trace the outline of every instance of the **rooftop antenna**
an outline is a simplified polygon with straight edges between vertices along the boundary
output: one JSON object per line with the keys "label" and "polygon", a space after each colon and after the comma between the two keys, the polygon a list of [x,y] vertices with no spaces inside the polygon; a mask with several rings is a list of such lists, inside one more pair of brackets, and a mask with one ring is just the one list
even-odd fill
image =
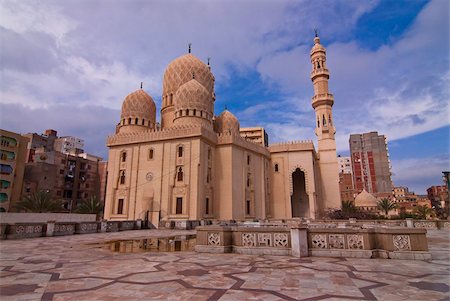
{"label": "rooftop antenna", "polygon": [[191,43],[189,43],[188,46],[188,53],[191,53]]}
{"label": "rooftop antenna", "polygon": [[143,82],[141,82],[140,88],[143,89]]}

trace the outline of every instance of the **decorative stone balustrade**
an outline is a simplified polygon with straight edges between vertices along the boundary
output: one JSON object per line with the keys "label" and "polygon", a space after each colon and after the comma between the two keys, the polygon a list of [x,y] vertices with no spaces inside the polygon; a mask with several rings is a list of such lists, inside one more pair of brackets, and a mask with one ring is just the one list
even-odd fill
{"label": "decorative stone balustrade", "polygon": [[118,232],[119,230],[119,223],[121,222],[117,221],[108,221],[107,223],[106,232]]}
{"label": "decorative stone balustrade", "polygon": [[77,223],[75,227],[75,233],[78,234],[97,233],[99,230],[99,222],[84,222],[80,223]]}
{"label": "decorative stone balustrade", "polygon": [[35,237],[39,237],[43,236],[43,232],[45,224],[43,223],[17,223],[15,224],[10,224],[7,226],[6,233],[6,238],[9,239],[32,238]]}
{"label": "decorative stone balustrade", "polygon": [[62,223],[55,223],[54,225],[53,232],[53,236],[60,236],[69,235],[73,235],[75,232],[76,223],[64,223],[60,222]]}
{"label": "decorative stone balustrade", "polygon": [[128,221],[120,221],[119,224],[119,231],[135,230],[135,222],[134,220],[130,220]]}

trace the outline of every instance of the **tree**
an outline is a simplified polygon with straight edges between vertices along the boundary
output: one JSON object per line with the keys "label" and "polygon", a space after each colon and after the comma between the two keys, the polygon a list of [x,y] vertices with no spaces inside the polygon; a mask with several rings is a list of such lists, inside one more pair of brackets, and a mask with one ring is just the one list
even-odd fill
{"label": "tree", "polygon": [[419,205],[414,208],[414,212],[417,216],[418,218],[422,219],[426,219],[429,215],[433,215],[434,213],[433,209],[430,208],[426,205]]}
{"label": "tree", "polygon": [[88,214],[96,214],[97,218],[99,218],[103,212],[103,205],[95,196],[91,196],[89,199],[85,200],[79,204],[77,206],[76,211],[77,213]]}
{"label": "tree", "polygon": [[15,206],[18,211],[22,211],[34,213],[57,212],[62,210],[62,200],[56,200],[51,197],[50,193],[42,190],[41,191],[36,192],[21,199]]}
{"label": "tree", "polygon": [[390,211],[395,209],[398,208],[397,204],[393,203],[393,202],[386,198],[383,199],[377,202],[377,205],[378,209],[382,210],[385,214],[387,216],[389,212]]}
{"label": "tree", "polygon": [[348,213],[353,213],[357,211],[353,201],[349,201],[350,200],[346,201],[342,201],[342,211]]}

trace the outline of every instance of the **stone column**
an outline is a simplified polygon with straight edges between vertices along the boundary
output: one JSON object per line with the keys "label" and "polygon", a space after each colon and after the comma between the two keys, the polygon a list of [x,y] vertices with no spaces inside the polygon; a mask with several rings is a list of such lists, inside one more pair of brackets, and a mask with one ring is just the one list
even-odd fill
{"label": "stone column", "polygon": [[46,236],[49,237],[53,236],[55,225],[55,221],[48,221],[46,227]]}
{"label": "stone column", "polygon": [[106,220],[102,220],[100,224],[100,231],[101,233],[105,233],[107,230],[107,222]]}
{"label": "stone column", "polygon": [[307,257],[309,256],[308,245],[307,233],[307,229],[308,228],[299,226],[300,227],[293,227],[290,229],[291,237],[291,255],[298,258],[303,257]]}
{"label": "stone column", "polygon": [[406,223],[406,226],[409,228],[414,228],[414,222],[412,218],[407,218],[405,219]]}

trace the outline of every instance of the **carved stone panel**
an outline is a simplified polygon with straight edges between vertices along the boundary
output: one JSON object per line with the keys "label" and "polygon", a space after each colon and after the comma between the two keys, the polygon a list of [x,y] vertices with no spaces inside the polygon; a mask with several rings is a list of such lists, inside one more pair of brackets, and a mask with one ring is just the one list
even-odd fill
{"label": "carved stone panel", "polygon": [[208,233],[207,237],[208,239],[208,245],[219,246],[220,244],[220,234],[215,232],[211,233]]}
{"label": "carved stone panel", "polygon": [[326,234],[314,234],[311,236],[312,248],[326,249],[327,247]]}
{"label": "carved stone panel", "polygon": [[256,246],[256,233],[242,233],[242,245],[246,247],[252,247]]}
{"label": "carved stone panel", "polygon": [[363,236],[361,235],[351,234],[353,235],[347,235],[348,249],[360,249],[360,250],[364,249],[364,245]]}
{"label": "carved stone panel", "polygon": [[393,235],[393,244],[396,251],[407,251],[411,250],[410,238],[409,235]]}
{"label": "carved stone panel", "polygon": [[258,233],[258,245],[261,246],[268,246],[266,247],[272,246],[272,240],[271,233]]}
{"label": "carved stone panel", "polygon": [[342,234],[329,234],[329,247],[333,249],[344,249],[344,235]]}
{"label": "carved stone panel", "polygon": [[288,234],[286,233],[274,233],[274,246],[277,247],[288,247]]}

